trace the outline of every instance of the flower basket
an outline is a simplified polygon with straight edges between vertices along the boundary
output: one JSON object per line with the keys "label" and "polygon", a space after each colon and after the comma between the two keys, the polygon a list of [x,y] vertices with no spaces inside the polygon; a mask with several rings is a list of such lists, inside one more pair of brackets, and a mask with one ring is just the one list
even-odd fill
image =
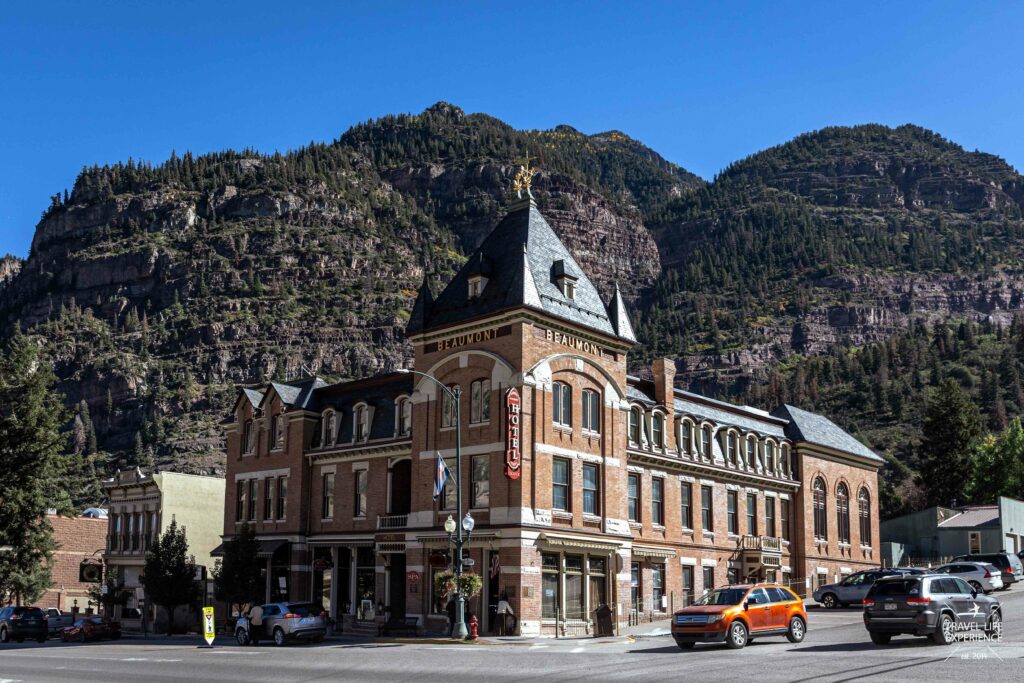
{"label": "flower basket", "polygon": [[481,575],[471,572],[464,572],[459,580],[453,571],[447,571],[436,574],[434,587],[436,594],[446,600],[457,593],[461,593],[465,599],[473,598],[481,593],[483,582]]}

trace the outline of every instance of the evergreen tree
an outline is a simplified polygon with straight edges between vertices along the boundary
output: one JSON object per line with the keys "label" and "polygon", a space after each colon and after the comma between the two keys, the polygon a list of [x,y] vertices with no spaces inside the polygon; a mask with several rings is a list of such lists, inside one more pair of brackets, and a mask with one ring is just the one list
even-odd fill
{"label": "evergreen tree", "polygon": [[139,578],[145,589],[146,596],[150,603],[159,607],[163,607],[167,615],[167,633],[171,635],[173,627],[173,616],[175,608],[182,605],[193,606],[199,596],[199,586],[195,579],[196,566],[194,556],[188,555],[188,546],[185,527],[179,527],[173,519],[168,528],[158,539],[152,550],[146,554],[143,576]]}
{"label": "evergreen tree", "polygon": [[921,465],[921,483],[925,486],[927,505],[948,505],[966,503],[965,496],[973,471],[973,447],[982,430],[980,414],[977,407],[955,380],[947,379],[939,387],[928,403],[922,427],[923,435],[918,451],[918,458]]}
{"label": "evergreen tree", "polygon": [[54,390],[55,376],[37,341],[21,334],[17,327],[4,356],[0,356],[0,464],[0,545],[10,549],[0,553],[0,604],[10,601],[32,602],[39,598],[50,584],[49,562],[55,549],[51,528],[46,518],[47,509],[52,508],[63,514],[70,514],[70,501],[62,481],[64,464],[61,456],[67,442],[59,427],[64,423],[64,410],[59,396]]}

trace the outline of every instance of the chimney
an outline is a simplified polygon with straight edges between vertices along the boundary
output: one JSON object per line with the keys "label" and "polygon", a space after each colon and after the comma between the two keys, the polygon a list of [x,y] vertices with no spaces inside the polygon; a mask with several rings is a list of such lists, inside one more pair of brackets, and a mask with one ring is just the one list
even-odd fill
{"label": "chimney", "polygon": [[672,412],[674,396],[673,392],[676,369],[675,361],[668,358],[658,358],[653,363],[652,368],[655,386],[655,401]]}

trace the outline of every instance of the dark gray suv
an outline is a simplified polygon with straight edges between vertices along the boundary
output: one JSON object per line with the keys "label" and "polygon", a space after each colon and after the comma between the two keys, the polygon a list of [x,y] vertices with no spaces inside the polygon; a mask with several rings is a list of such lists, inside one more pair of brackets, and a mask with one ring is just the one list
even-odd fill
{"label": "dark gray suv", "polygon": [[999,601],[972,589],[963,579],[947,575],[907,575],[881,578],[875,582],[864,601],[864,623],[873,643],[880,645],[888,644],[893,636],[903,634],[929,637],[937,644],[948,644],[960,637],[977,637],[982,634],[996,639],[1001,636],[1001,609]]}

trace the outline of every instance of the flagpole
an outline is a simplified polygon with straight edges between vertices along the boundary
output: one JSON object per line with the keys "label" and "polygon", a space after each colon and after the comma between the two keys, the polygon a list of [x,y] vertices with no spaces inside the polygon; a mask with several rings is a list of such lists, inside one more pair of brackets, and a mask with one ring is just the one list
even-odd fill
{"label": "flagpole", "polygon": [[461,456],[461,389],[459,385],[449,388],[436,378],[426,373],[405,368],[400,368],[395,371],[404,374],[413,374],[421,376],[432,381],[452,399],[454,404],[456,477],[456,528],[456,556],[453,562],[456,576],[456,612],[453,637],[465,640],[469,633],[465,621],[465,600],[461,587],[461,579],[463,571],[463,547],[464,543],[463,534]]}

